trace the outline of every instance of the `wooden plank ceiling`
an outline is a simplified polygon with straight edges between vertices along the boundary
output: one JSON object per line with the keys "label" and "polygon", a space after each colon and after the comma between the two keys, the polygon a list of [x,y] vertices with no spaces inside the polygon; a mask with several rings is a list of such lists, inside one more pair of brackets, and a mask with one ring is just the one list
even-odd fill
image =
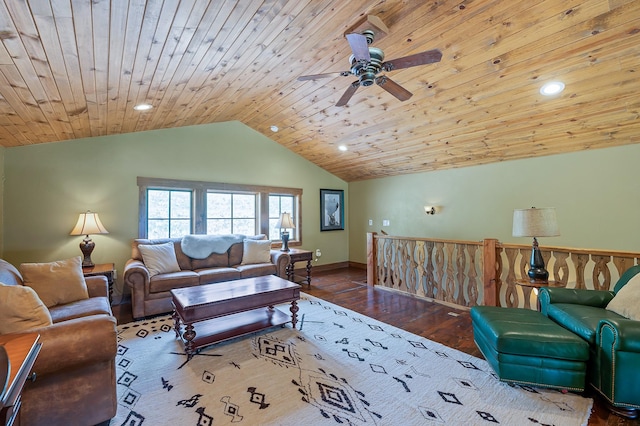
{"label": "wooden plank ceiling", "polygon": [[[346,181],[350,181],[465,166],[640,142],[640,0],[469,0],[463,1],[367,0],[0,0],[0,144],[6,147],[197,124],[239,120]],[[442,62],[386,73],[414,95],[402,103],[377,85],[359,88],[346,107],[334,106],[355,77],[337,77],[297,82],[297,76],[348,70],[351,51],[343,33],[368,13],[381,18],[390,33],[372,43],[392,59],[435,48],[443,52]],[[565,92],[547,99],[538,94],[541,84],[552,79],[565,82]],[[131,107],[144,101],[155,106],[150,112],[137,112]],[[272,133],[270,126],[277,125],[281,131]]]}

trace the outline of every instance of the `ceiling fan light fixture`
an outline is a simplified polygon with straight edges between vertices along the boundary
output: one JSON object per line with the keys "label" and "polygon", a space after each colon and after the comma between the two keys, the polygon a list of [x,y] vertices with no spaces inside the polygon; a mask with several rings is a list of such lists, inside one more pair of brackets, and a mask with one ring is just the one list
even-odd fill
{"label": "ceiling fan light fixture", "polygon": [[554,81],[546,83],[540,88],[540,93],[544,96],[552,96],[558,94],[563,91],[565,87],[564,83],[563,83],[559,81]]}

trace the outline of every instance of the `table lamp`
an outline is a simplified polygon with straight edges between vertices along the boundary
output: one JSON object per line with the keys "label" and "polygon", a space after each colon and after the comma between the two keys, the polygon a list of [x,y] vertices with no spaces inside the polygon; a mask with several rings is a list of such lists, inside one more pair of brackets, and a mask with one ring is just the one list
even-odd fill
{"label": "table lamp", "polygon": [[289,252],[288,242],[289,240],[289,232],[287,232],[287,229],[291,229],[295,228],[291,217],[289,213],[283,212],[275,226],[281,230],[282,247],[281,251]]}
{"label": "table lamp", "polygon": [[89,238],[89,234],[108,234],[108,232],[101,222],[97,213],[93,213],[88,211],[85,213],[81,213],[75,226],[70,234],[74,236],[79,235],[85,235],[85,237],[79,246],[84,256],[82,264],[83,267],[90,267],[95,266],[91,259],[91,254],[95,247],[95,243]]}
{"label": "table lamp", "polygon": [[560,235],[556,215],[555,208],[537,208],[533,207],[529,209],[514,209],[512,235],[515,237],[533,237],[532,251],[530,261],[530,267],[528,274],[531,282],[548,282],[549,273],[545,268],[544,260],[539,248],[537,237],[548,237]]}

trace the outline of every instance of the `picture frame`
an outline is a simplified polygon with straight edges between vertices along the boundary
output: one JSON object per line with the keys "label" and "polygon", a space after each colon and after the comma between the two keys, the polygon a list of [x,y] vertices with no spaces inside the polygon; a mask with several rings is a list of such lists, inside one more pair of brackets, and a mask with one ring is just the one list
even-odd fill
{"label": "picture frame", "polygon": [[344,230],[344,190],[320,189],[320,230],[325,231]]}

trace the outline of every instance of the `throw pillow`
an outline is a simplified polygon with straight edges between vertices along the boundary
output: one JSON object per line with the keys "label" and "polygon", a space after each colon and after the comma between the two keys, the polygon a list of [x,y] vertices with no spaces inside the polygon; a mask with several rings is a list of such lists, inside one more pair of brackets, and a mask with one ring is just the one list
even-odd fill
{"label": "throw pillow", "polygon": [[48,310],[31,287],[19,285],[7,285],[0,283],[0,334],[19,332],[52,325],[52,319]]}
{"label": "throw pillow", "polygon": [[246,265],[246,264],[269,263],[271,262],[270,250],[271,250],[271,240],[265,240],[243,239],[243,255],[241,264]]}
{"label": "throw pillow", "polygon": [[22,275],[24,284],[34,289],[38,296],[48,308],[81,300],[88,299],[88,292],[82,269],[82,259],[79,255],[73,258],[54,262],[44,263],[22,263],[19,268]]}
{"label": "throw pillow", "polygon": [[167,273],[180,271],[181,270],[176,256],[173,242],[166,242],[168,243],[156,244],[139,245],[138,248],[142,255],[145,266],[149,269],[150,276]]}
{"label": "throw pillow", "polygon": [[608,304],[606,308],[608,310],[616,313],[626,318],[634,320],[640,320],[640,274],[638,274],[633,277],[618,291],[614,297]]}

